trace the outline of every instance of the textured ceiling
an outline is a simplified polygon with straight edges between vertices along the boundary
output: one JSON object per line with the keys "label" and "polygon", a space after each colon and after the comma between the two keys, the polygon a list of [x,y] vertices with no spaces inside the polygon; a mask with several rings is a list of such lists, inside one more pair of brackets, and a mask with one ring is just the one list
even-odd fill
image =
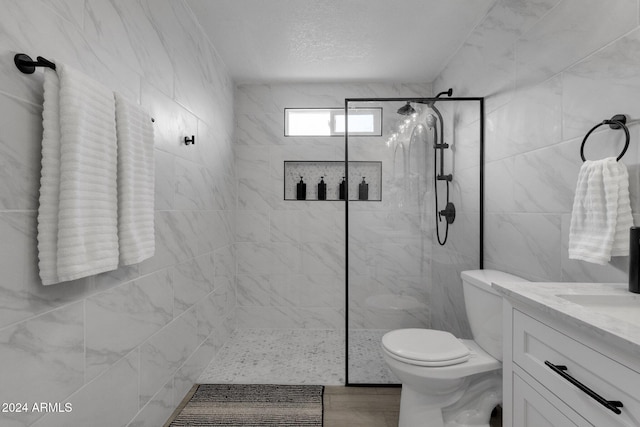
{"label": "textured ceiling", "polygon": [[432,82],[477,23],[481,20],[495,0],[187,0],[213,44],[227,66],[232,77],[237,82],[350,82]]}

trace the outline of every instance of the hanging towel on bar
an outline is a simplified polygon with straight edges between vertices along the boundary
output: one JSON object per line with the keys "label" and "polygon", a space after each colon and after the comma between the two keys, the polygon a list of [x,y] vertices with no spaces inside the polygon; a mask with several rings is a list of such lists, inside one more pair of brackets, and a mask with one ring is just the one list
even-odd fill
{"label": "hanging towel on bar", "polygon": [[115,93],[118,149],[118,230],[120,257],[120,264],[127,265],[138,263],[152,256],[155,250],[154,219],[154,187],[155,183],[154,142],[153,129],[150,115],[139,106],[127,100],[122,95]]}
{"label": "hanging towel on bar", "polygon": [[628,230],[633,224],[628,188],[629,182],[627,169],[623,163],[618,161],[613,157],[600,160],[584,162],[579,173],[572,213],[569,238],[569,258],[603,265],[610,261],[611,256],[625,256],[629,254]]}
{"label": "hanging towel on bar", "polygon": [[113,93],[97,82],[63,64],[57,64],[57,71],[45,70],[41,186],[38,219],[38,243],[40,275],[44,285],[72,280],[116,269],[118,264],[117,207],[117,152],[115,118],[115,103]]}

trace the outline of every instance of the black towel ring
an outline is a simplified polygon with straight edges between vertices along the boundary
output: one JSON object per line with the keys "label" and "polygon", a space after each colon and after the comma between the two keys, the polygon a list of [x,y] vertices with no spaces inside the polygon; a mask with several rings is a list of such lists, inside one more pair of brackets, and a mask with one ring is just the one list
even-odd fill
{"label": "black towel ring", "polygon": [[617,162],[623,157],[627,150],[629,146],[630,138],[630,134],[628,129],[626,125],[626,116],[621,114],[615,115],[609,120],[605,120],[595,126],[586,134],[584,138],[581,146],[580,153],[583,162],[587,160],[584,155],[584,147],[587,140],[591,133],[595,131],[600,126],[608,124],[611,129],[618,129],[622,128],[625,132],[626,138],[625,146],[620,154],[616,159]]}

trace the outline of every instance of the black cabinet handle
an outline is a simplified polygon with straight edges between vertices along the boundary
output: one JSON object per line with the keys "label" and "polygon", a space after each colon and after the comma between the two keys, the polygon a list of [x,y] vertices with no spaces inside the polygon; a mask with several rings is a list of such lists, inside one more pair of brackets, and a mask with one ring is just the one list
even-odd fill
{"label": "black cabinet handle", "polygon": [[563,365],[555,365],[548,361],[543,362],[556,373],[574,385],[606,408],[617,414],[622,414],[619,408],[623,407],[623,403],[619,401],[608,401],[573,377],[567,372],[567,367]]}

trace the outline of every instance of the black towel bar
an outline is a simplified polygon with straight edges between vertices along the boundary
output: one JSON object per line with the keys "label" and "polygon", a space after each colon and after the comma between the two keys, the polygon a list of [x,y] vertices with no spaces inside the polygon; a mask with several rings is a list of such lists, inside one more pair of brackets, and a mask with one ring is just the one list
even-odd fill
{"label": "black towel bar", "polygon": [[14,56],[14,62],[16,66],[21,72],[26,74],[30,74],[34,73],[36,67],[47,67],[55,70],[56,68],[54,63],[40,56],[37,57],[37,61],[33,61],[31,57],[23,53],[19,53]]}
{"label": "black towel bar", "polygon": [[627,150],[629,146],[630,138],[630,134],[628,129],[626,125],[626,116],[622,114],[618,114],[613,116],[610,120],[605,120],[592,128],[585,136],[582,142],[580,150],[580,155],[583,162],[587,160],[584,155],[584,147],[587,140],[590,135],[598,128],[603,125],[608,125],[612,129],[618,129],[622,128],[625,132],[626,138],[625,146],[620,154],[616,159],[617,162],[623,157]]}
{"label": "black towel bar", "polygon": [[[27,74],[33,74],[36,67],[46,67],[51,69],[56,70],[56,64],[40,56],[37,57],[37,61],[33,61],[29,55],[23,53],[19,53],[14,56],[14,62],[16,66],[22,73]],[[150,121],[155,122],[155,118],[152,117]]]}

